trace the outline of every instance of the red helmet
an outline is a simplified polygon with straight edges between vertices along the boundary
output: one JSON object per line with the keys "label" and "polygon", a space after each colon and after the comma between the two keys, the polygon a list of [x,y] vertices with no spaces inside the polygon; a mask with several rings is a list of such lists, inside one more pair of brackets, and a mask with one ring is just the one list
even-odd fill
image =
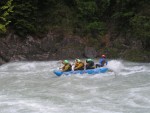
{"label": "red helmet", "polygon": [[106,58],[106,57],[103,53],[102,58]]}

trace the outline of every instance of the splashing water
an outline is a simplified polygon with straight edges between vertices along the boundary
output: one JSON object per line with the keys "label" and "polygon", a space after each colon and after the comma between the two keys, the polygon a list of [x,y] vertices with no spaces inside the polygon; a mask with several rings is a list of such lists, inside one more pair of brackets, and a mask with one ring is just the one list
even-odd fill
{"label": "splashing water", "polygon": [[108,68],[114,72],[114,73],[118,75],[124,67],[123,63],[120,61],[116,60],[113,60],[109,61],[109,62],[107,66],[107,68]]}

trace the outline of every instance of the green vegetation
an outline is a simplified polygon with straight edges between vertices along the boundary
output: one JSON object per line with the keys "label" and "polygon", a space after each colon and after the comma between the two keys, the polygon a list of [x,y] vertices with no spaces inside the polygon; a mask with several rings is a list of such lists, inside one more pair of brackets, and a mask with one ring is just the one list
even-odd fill
{"label": "green vegetation", "polygon": [[13,0],[9,0],[6,2],[0,2],[0,7],[1,5],[0,10],[0,33],[5,33],[7,28],[6,29],[7,25],[11,22],[9,19],[10,13],[14,12],[13,11],[13,9],[12,2]]}
{"label": "green vegetation", "polygon": [[[145,61],[145,62],[150,60],[147,59],[150,59],[146,57],[149,56],[150,56],[150,52],[148,51],[134,50],[129,50],[125,52],[124,59],[137,62],[141,62]],[[141,53],[142,53],[142,54],[141,55]]]}
{"label": "green vegetation", "polygon": [[31,35],[41,35],[45,33],[50,29],[55,28],[61,28],[66,31],[82,36],[86,36],[92,38],[95,40],[101,40],[107,31],[109,31],[109,24],[112,24],[116,30],[116,31],[126,33],[130,32],[132,39],[136,38],[142,42],[144,49],[149,49],[150,41],[150,0],[41,0],[43,1],[35,0],[0,0],[0,29],[1,33],[7,30],[13,30],[17,34],[23,37],[25,37],[30,34]]}
{"label": "green vegetation", "polygon": [[141,15],[143,16],[139,15],[137,15],[133,17],[131,21],[132,26],[133,30],[133,34],[134,34],[136,38],[142,41],[143,45],[144,48],[148,48],[148,47],[150,44],[150,17],[145,16]]}

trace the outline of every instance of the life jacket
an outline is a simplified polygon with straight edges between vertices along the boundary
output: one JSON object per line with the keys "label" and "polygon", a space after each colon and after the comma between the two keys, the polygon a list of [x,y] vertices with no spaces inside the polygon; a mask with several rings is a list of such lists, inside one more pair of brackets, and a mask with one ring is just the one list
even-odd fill
{"label": "life jacket", "polygon": [[94,63],[94,61],[86,61],[87,65],[86,63],[86,69],[94,69],[95,68]]}
{"label": "life jacket", "polygon": [[92,61],[88,61],[86,62],[88,66],[94,66],[94,62]]}
{"label": "life jacket", "polygon": [[105,58],[101,63],[101,67],[103,67],[105,65],[106,61]]}
{"label": "life jacket", "polygon": [[106,64],[107,66],[107,62],[105,58],[101,58],[99,64],[100,62],[100,67],[102,67]]}
{"label": "life jacket", "polygon": [[71,71],[72,70],[72,66],[69,62],[68,64],[64,64],[63,68],[62,66],[62,71]]}
{"label": "life jacket", "polygon": [[84,63],[82,62],[79,62],[75,63],[74,71],[75,70],[84,70]]}

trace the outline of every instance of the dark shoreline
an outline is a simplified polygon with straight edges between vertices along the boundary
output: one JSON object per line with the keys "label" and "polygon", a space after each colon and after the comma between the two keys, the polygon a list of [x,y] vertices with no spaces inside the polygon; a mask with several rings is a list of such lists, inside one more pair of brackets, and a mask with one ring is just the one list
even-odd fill
{"label": "dark shoreline", "polygon": [[[107,57],[111,59],[120,59],[120,58],[125,60],[137,62],[150,62],[150,52],[146,51],[144,51],[140,45],[140,42],[134,42],[135,44],[131,46],[126,46],[122,40],[115,40],[110,43],[110,41],[104,41],[105,46],[102,47],[101,45],[97,46],[98,45],[97,43],[93,43],[92,45],[88,43],[88,38],[85,38],[77,36],[65,34],[63,36],[62,34],[48,33],[45,37],[41,38],[37,38],[30,36],[29,36],[25,39],[24,40],[14,34],[10,34],[5,37],[1,37],[0,40],[0,65],[10,62],[17,61],[39,61],[60,60],[65,59],[86,58],[99,58],[101,54],[106,54]],[[119,43],[118,47],[115,45]],[[112,35],[108,37],[112,38]]]}

